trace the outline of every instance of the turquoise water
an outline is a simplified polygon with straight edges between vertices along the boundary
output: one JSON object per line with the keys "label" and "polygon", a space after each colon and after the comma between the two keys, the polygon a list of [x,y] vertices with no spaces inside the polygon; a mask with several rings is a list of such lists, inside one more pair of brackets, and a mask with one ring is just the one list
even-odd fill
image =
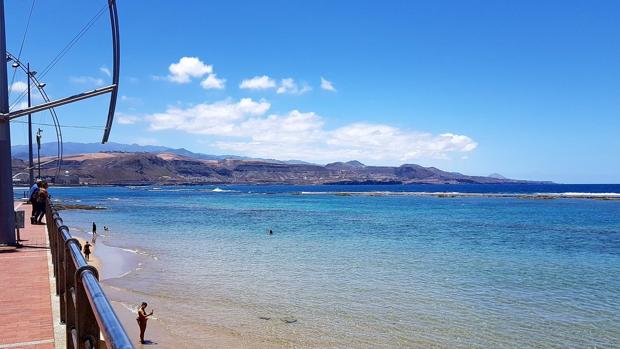
{"label": "turquoise water", "polygon": [[[350,348],[620,348],[620,201],[574,199],[532,200],[513,198],[442,198],[419,196],[344,196],[331,193],[304,195],[305,187],[243,187],[221,187],[225,192],[213,192],[214,187],[52,188],[53,198],[108,207],[106,211],[62,211],[64,222],[75,230],[88,230],[93,220],[97,222],[101,233],[105,224],[112,228],[105,238],[106,244],[135,249],[147,257],[139,269],[120,279],[105,280],[107,284],[133,291],[156,308],[160,319],[173,334],[204,342],[216,336],[228,336],[248,347]],[[598,188],[603,192],[620,192],[620,186]],[[519,189],[514,192],[545,192],[544,188]],[[574,191],[554,186],[550,192]],[[342,190],[323,187],[310,189],[316,191]],[[374,190],[378,188],[355,187],[359,190]],[[511,191],[496,186],[496,192]],[[493,191],[482,186],[480,192]]]}

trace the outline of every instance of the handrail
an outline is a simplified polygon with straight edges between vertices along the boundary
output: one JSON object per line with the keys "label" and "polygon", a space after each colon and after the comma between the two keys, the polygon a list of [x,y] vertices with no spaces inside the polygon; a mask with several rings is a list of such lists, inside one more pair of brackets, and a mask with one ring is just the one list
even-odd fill
{"label": "handrail", "polygon": [[78,240],[73,238],[53,204],[49,200],[46,204],[46,219],[52,257],[56,288],[56,292],[60,300],[60,321],[66,325],[66,338],[67,348],[100,348],[100,334],[103,335],[107,349],[135,349],[115,313],[98,280],[98,272],[96,268],[88,264],[81,252],[81,246]]}

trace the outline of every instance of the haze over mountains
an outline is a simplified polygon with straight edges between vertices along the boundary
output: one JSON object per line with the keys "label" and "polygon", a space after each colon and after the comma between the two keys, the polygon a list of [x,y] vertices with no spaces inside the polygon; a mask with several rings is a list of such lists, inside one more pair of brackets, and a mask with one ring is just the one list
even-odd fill
{"label": "haze over mountains", "polygon": [[[528,181],[512,180],[496,174],[491,176],[469,176],[453,172],[448,172],[432,167],[425,167],[414,164],[405,164],[397,167],[385,166],[366,166],[358,161],[336,162],[325,165],[312,164],[301,161],[284,161],[269,159],[257,159],[239,156],[213,155],[194,153],[185,149],[176,149],[160,146],[147,146],[110,143],[104,145],[95,143],[64,143],[63,173],[56,181],[68,184],[112,184],[129,185],[152,184],[359,184],[408,184],[413,183],[446,184],[480,183],[489,184],[514,183],[528,183]],[[26,145],[13,146],[13,167],[14,173],[22,172],[27,166],[28,150]],[[57,143],[42,144],[41,156],[49,159],[56,158]],[[55,163],[44,166],[42,173],[47,176],[55,176]]]}

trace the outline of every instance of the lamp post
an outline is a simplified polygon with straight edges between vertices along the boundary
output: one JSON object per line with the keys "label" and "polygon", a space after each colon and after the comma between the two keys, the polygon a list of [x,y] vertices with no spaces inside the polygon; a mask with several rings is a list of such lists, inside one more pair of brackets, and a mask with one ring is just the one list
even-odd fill
{"label": "lamp post", "polygon": [[[32,187],[34,183],[33,146],[32,141],[32,121],[31,114],[28,114],[28,123],[29,157],[29,187]],[[27,73],[28,87],[27,91],[28,95],[28,107],[31,107],[31,83],[30,85],[31,76],[35,76],[36,72],[30,72],[29,62],[27,65]]]}
{"label": "lamp post", "polygon": [[38,177],[40,180],[41,176],[41,170],[40,155],[41,143],[41,139],[42,135],[41,134],[42,130],[39,128],[36,135],[37,148],[37,152],[38,170]]}

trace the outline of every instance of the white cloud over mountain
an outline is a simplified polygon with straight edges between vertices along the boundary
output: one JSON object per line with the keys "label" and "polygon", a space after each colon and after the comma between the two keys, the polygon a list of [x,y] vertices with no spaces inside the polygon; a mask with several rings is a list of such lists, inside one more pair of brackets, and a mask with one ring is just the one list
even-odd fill
{"label": "white cloud over mountain", "polygon": [[150,130],[180,130],[188,133],[214,136],[212,145],[224,151],[231,151],[250,156],[284,159],[299,159],[318,162],[323,162],[347,159],[355,159],[377,163],[402,162],[423,158],[443,159],[448,158],[451,153],[467,153],[477,148],[477,143],[469,137],[450,133],[436,135],[393,127],[388,125],[369,123],[354,123],[333,129],[327,128],[322,117],[312,112],[304,112],[293,110],[285,114],[267,114],[271,106],[267,101],[244,98],[238,101],[226,100],[214,103],[204,103],[185,108],[181,107],[169,107],[165,112],[148,115],[144,118],[150,125]]}

